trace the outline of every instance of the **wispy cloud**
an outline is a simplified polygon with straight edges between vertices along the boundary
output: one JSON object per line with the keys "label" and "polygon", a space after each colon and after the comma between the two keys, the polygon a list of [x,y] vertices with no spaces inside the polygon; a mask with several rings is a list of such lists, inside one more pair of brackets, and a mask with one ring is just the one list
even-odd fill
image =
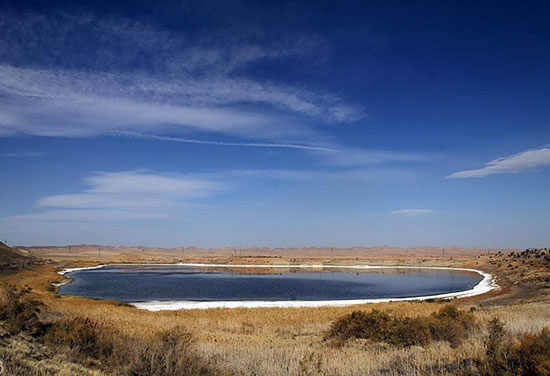
{"label": "wispy cloud", "polygon": [[86,209],[82,210],[76,209],[74,210],[52,210],[13,216],[9,217],[10,222],[36,222],[72,222],[76,221],[81,222],[118,222],[142,220],[157,220],[171,218],[163,212],[159,211],[118,210],[120,209]]}
{"label": "wispy cloud", "polygon": [[56,19],[33,14],[22,15],[3,14],[0,19],[0,135],[23,134],[54,136],[90,136],[112,132],[149,132],[157,134],[161,131],[184,132],[192,131],[235,135],[248,138],[296,140],[298,136],[312,135],[312,126],[303,121],[303,117],[324,123],[354,121],[365,116],[364,110],[328,92],[311,91],[304,87],[281,84],[245,74],[250,64],[310,54],[316,44],[315,38],[298,38],[276,45],[261,45],[242,40],[205,37],[156,29],[151,26],[116,18],[97,18],[87,15],[73,16],[61,13]]}
{"label": "wispy cloud", "polygon": [[420,216],[429,214],[434,213],[434,210],[424,209],[404,209],[402,210],[398,210],[394,211],[391,213],[392,215],[409,216]]}
{"label": "wispy cloud", "polygon": [[0,154],[1,157],[8,158],[19,158],[34,157],[38,157],[43,156],[48,154],[44,152],[28,151],[20,151],[18,152],[9,152]]}
{"label": "wispy cloud", "polygon": [[219,188],[221,184],[210,180],[197,178],[189,175],[161,173],[152,173],[145,171],[130,171],[126,172],[101,172],[95,173],[85,179],[85,184],[92,186],[88,191],[95,194],[174,194],[187,197],[201,195],[205,193]]}
{"label": "wispy cloud", "polygon": [[36,202],[37,206],[48,210],[43,212],[33,213],[17,217],[18,219],[43,220],[52,220],[59,221],[63,220],[112,221],[119,220],[167,218],[176,210],[182,207],[191,199],[209,195],[224,189],[224,183],[216,180],[212,177],[178,174],[156,173],[148,171],[127,171],[123,172],[96,172],[87,177],[83,182],[88,188],[78,193],[46,196]]}
{"label": "wispy cloud", "polygon": [[340,167],[347,167],[373,165],[397,162],[419,162],[432,159],[427,153],[418,153],[386,150],[364,149],[357,148],[340,146],[332,148],[332,150],[327,150],[315,151],[313,154],[323,161],[329,164]]}
{"label": "wispy cloud", "polygon": [[447,178],[479,178],[494,174],[515,173],[536,168],[537,167],[550,166],[550,147],[545,147],[538,149],[534,149],[525,151],[512,155],[495,159],[487,163],[486,166],[478,169],[466,170],[450,174]]}
{"label": "wispy cloud", "polygon": [[322,151],[336,151],[336,149],[332,149],[320,146],[295,144],[279,143],[262,143],[240,142],[231,142],[213,141],[193,139],[189,138],[155,135],[130,132],[112,132],[113,135],[131,138],[152,140],[161,141],[167,141],[185,143],[199,144],[223,146],[259,147],[262,148],[285,148],[298,149]]}
{"label": "wispy cloud", "polygon": [[131,69],[138,71],[151,71],[165,75],[179,76],[186,73],[207,73],[211,75],[229,74],[241,69],[245,66],[263,59],[280,59],[314,56],[319,59],[318,52],[327,46],[325,42],[315,35],[302,35],[298,37],[284,36],[278,33],[276,40],[272,42],[254,36],[254,41],[245,33],[232,33],[224,28],[209,28],[209,32],[176,32],[126,18],[111,16],[98,17],[93,14],[58,12],[47,15],[27,12],[23,14],[3,11],[0,18],[0,59],[12,65],[30,64],[46,67],[54,67],[70,69],[76,68],[86,71],[110,71],[115,70],[119,73]]}
{"label": "wispy cloud", "polygon": [[0,65],[0,93],[5,96],[4,103],[0,112],[0,133],[9,134],[18,133],[47,136],[93,136],[113,131],[174,129],[179,132],[190,131],[229,133],[247,135],[257,133],[262,134],[277,130],[274,120],[257,112],[220,107],[179,104],[126,95],[124,87],[119,87],[120,95],[111,97],[102,94],[101,80],[94,82],[91,78],[87,90],[81,90],[72,81],[75,77],[70,73],[61,74],[38,70],[21,69]]}
{"label": "wispy cloud", "polygon": [[373,167],[365,168],[360,168],[338,169],[339,170],[315,169],[296,170],[284,169],[244,170],[232,170],[220,173],[220,177],[228,179],[239,178],[261,179],[268,180],[280,180],[309,183],[328,182],[375,182],[379,183],[413,178],[415,175],[410,169]]}
{"label": "wispy cloud", "polygon": [[420,162],[430,160],[432,157],[426,153],[419,153],[385,150],[374,150],[354,148],[328,142],[316,145],[306,144],[284,143],[237,142],[227,142],[211,140],[202,140],[190,138],[138,133],[136,132],[110,132],[111,135],[130,138],[174,142],[226,146],[254,147],[267,148],[284,148],[308,150],[318,159],[325,164],[336,167],[347,168],[394,163]]}
{"label": "wispy cloud", "polygon": [[[195,205],[195,200],[236,189],[252,181],[278,181],[305,184],[317,184],[321,182],[381,182],[407,179],[412,177],[410,170],[391,168],[362,168],[342,170],[239,170],[211,171],[191,174],[171,173],[161,173],[145,170],[113,172],[94,172],[81,181],[84,187],[80,192],[45,196],[36,201],[37,212],[3,218],[5,220],[30,221],[75,221],[104,222],[154,219],[179,218],[188,206]],[[408,215],[414,215],[413,211]]]}

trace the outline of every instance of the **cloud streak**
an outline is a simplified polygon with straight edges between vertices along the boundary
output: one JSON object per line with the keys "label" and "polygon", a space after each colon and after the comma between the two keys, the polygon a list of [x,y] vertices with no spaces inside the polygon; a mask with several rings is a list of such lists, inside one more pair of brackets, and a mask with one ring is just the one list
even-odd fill
{"label": "cloud streak", "polygon": [[[45,196],[36,201],[35,205],[40,211],[10,217],[3,220],[30,221],[76,221],[101,222],[126,221],[148,219],[174,219],[181,218],[186,208],[192,205],[195,200],[210,197],[223,192],[231,191],[239,185],[252,181],[276,181],[303,184],[317,184],[321,182],[386,182],[411,178],[411,173],[407,170],[388,168],[363,168],[343,170],[239,170],[218,171],[188,174],[170,173],[160,173],[144,170],[113,172],[94,172],[82,180],[84,188],[80,192]],[[395,214],[415,215],[414,211],[404,211]]]}
{"label": "cloud streak", "polygon": [[487,163],[486,166],[478,169],[466,170],[453,173],[447,176],[446,178],[454,179],[463,178],[480,178],[495,174],[512,173],[517,173],[539,167],[550,166],[550,147],[543,147],[543,148],[528,150],[512,155],[495,159]]}
{"label": "cloud streak", "polygon": [[254,147],[267,148],[283,148],[298,149],[319,151],[332,152],[336,151],[336,149],[327,148],[319,146],[278,143],[267,143],[233,142],[212,141],[178,137],[154,135],[131,132],[112,132],[110,133],[116,136],[120,136],[129,138],[150,140],[163,141],[176,142],[207,145],[228,146]]}
{"label": "cloud streak", "polygon": [[87,91],[79,88],[73,81],[75,77],[73,73],[60,74],[47,71],[23,69],[0,65],[0,93],[4,96],[3,105],[0,111],[0,134],[27,134],[45,136],[69,136],[76,137],[100,135],[110,131],[147,130],[171,129],[179,132],[192,131],[215,133],[229,133],[240,135],[277,133],[277,125],[274,119],[253,111],[244,111],[223,107],[191,105],[149,100],[145,96],[140,98],[128,94],[122,86],[118,89],[122,92],[117,96],[104,95],[101,80],[93,83],[93,79],[83,77],[91,82],[82,85],[88,87]]}
{"label": "cloud streak", "polygon": [[210,195],[225,188],[225,184],[211,176],[195,176],[180,174],[155,173],[141,170],[139,171],[107,172],[96,172],[85,178],[83,182],[88,188],[79,193],[46,196],[36,201],[36,206],[47,211],[34,213],[13,217],[15,219],[22,219],[44,221],[69,221],[73,220],[96,221],[115,221],[170,218],[180,208],[186,205],[189,200]]}
{"label": "cloud streak", "polygon": [[316,49],[316,38],[298,38],[284,42],[261,44],[218,36],[200,36],[157,29],[149,25],[122,19],[76,15],[58,14],[56,18],[33,14],[19,15],[7,13],[0,16],[0,135],[28,134],[32,135],[82,137],[99,135],[107,132],[176,133],[194,132],[224,134],[252,139],[284,139],[284,143],[318,134],[311,124],[349,122],[364,118],[364,110],[328,92],[312,91],[298,85],[292,86],[278,83],[247,74],[250,64],[304,57]]}
{"label": "cloud streak", "polygon": [[404,209],[402,210],[397,210],[392,212],[391,214],[394,215],[405,216],[409,217],[414,216],[420,216],[429,214],[434,213],[434,210],[424,209]]}
{"label": "cloud streak", "polygon": [[44,152],[28,151],[21,151],[19,152],[9,152],[0,154],[1,157],[8,158],[19,158],[34,157],[38,157],[43,156],[48,154]]}
{"label": "cloud streak", "polygon": [[423,162],[432,158],[426,153],[418,153],[386,150],[364,149],[340,146],[328,151],[324,150],[313,152],[316,157],[329,164],[336,167],[352,167],[391,163]]}

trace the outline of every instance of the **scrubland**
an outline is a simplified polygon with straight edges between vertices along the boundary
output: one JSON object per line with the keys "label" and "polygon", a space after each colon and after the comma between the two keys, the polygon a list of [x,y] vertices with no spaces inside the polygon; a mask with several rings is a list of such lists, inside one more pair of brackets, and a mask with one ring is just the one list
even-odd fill
{"label": "scrubland", "polygon": [[[122,303],[58,296],[51,285],[63,278],[55,272],[63,266],[56,263],[46,264],[0,277],[4,287],[3,307],[12,306],[3,314],[0,338],[0,355],[9,374],[22,375],[34,374],[215,375],[485,375],[550,375],[549,333],[543,329],[550,326],[550,265],[541,254],[514,255],[494,254],[454,259],[428,259],[424,264],[479,268],[496,276],[500,290],[476,297],[448,301],[398,302],[345,307],[222,309],[147,312]],[[420,260],[404,258],[400,263],[418,264]],[[7,285],[17,286],[6,298]]]}

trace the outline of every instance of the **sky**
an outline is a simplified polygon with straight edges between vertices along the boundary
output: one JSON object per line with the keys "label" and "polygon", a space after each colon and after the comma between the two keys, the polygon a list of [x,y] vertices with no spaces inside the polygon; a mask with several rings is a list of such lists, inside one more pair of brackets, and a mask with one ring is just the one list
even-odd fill
{"label": "sky", "polygon": [[340,1],[336,2],[282,1],[16,1],[0,3],[0,239],[14,245],[53,245],[76,244],[225,247],[378,246],[446,246],[516,248],[550,246],[550,10],[549,2],[467,1]]}

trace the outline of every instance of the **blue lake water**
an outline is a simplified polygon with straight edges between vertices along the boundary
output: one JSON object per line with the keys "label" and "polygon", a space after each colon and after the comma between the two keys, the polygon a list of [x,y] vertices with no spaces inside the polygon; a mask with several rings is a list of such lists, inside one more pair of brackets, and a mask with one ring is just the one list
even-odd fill
{"label": "blue lake water", "polygon": [[187,267],[181,266],[109,266],[101,268],[76,271],[66,274],[75,280],[58,288],[61,294],[103,299],[109,299],[127,302],[164,301],[277,301],[300,300],[308,301],[383,298],[396,298],[432,295],[469,290],[479,283],[483,277],[475,273],[461,271],[418,269],[383,269],[383,271],[344,269],[286,269],[264,268],[260,269]]}

